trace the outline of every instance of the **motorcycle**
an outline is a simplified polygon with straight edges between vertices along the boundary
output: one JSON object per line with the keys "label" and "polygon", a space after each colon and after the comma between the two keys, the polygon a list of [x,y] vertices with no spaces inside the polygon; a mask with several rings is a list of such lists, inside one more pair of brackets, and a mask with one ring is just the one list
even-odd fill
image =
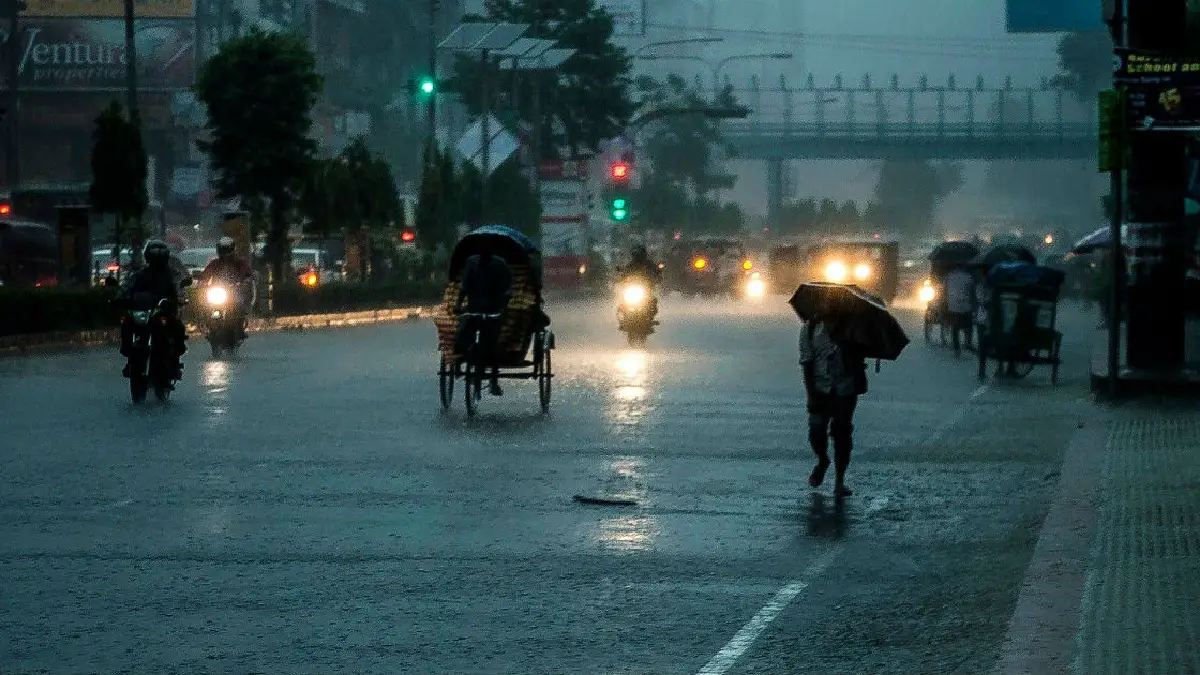
{"label": "motorcycle", "polygon": [[156,398],[161,402],[166,402],[178,379],[178,366],[170,333],[171,309],[170,302],[166,299],[139,293],[134,295],[122,318],[131,328],[131,341],[128,359],[128,372],[131,396],[134,403],[140,403],[146,400],[149,389],[153,388]]}
{"label": "motorcycle", "polygon": [[204,319],[204,330],[211,347],[213,358],[220,358],[223,350],[234,356],[244,340],[243,326],[244,320],[237,294],[241,291],[238,287],[212,281],[205,289],[205,302],[207,309]]}
{"label": "motorcycle", "polygon": [[652,294],[648,285],[639,280],[629,280],[622,284],[617,310],[617,315],[619,330],[626,333],[630,346],[643,345],[659,323],[656,319],[657,311],[657,299]]}

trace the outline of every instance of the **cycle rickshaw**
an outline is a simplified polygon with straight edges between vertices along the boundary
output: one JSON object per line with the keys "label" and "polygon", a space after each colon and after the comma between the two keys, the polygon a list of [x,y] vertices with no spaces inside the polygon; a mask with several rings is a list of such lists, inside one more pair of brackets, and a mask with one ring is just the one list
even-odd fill
{"label": "cycle rickshaw", "polygon": [[[449,279],[444,296],[444,303],[435,316],[440,351],[439,388],[443,409],[450,409],[457,379],[464,382],[465,403],[468,415],[473,416],[482,397],[482,387],[485,381],[490,381],[493,362],[499,364],[500,379],[537,380],[541,412],[549,412],[553,377],[551,353],[555,346],[555,339],[542,308],[542,263],[540,250],[531,240],[519,232],[504,226],[490,225],[475,229],[462,238],[454,249],[449,266]],[[459,316],[455,309],[461,290],[462,275],[468,258],[486,250],[506,261],[512,273],[512,295],[504,314],[484,315],[466,312]]]}
{"label": "cycle rickshaw", "polygon": [[1031,373],[1035,365],[1051,365],[1051,382],[1057,385],[1063,334],[1055,329],[1058,298],[1065,276],[1061,271],[1028,263],[1015,262],[996,265],[988,271],[987,280],[990,290],[990,301],[986,307],[987,323],[980,336],[978,358],[980,379],[986,378],[986,364],[989,357],[997,362],[997,374],[1006,366],[1003,374],[1016,379],[1023,378]]}
{"label": "cycle rickshaw", "polygon": [[933,329],[937,326],[940,343],[944,346],[948,341],[948,332],[954,329],[949,313],[945,282],[951,271],[957,268],[965,268],[981,253],[974,244],[964,241],[947,241],[938,245],[929,255],[930,273],[924,286],[930,288],[932,297],[927,303],[924,315],[924,337],[927,343],[933,343]]}

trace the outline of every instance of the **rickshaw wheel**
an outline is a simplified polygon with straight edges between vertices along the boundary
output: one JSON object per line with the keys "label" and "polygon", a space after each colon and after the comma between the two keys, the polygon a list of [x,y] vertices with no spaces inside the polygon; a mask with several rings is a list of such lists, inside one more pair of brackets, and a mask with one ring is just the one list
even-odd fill
{"label": "rickshaw wheel", "polygon": [[464,378],[465,384],[464,388],[466,408],[468,417],[474,417],[477,410],[477,404],[481,397],[480,393],[483,371],[480,365],[472,364],[468,359],[464,367]]}
{"label": "rickshaw wheel", "polygon": [[455,384],[455,372],[457,368],[453,362],[448,364],[444,357],[440,360],[439,375],[439,387],[440,399],[443,410],[449,410],[452,404]]}
{"label": "rickshaw wheel", "polygon": [[541,365],[538,377],[539,395],[539,399],[542,413],[545,414],[549,412],[552,393],[552,380],[553,376],[552,363],[552,346],[544,343],[548,338],[544,335],[540,338],[543,343],[541,358]]}

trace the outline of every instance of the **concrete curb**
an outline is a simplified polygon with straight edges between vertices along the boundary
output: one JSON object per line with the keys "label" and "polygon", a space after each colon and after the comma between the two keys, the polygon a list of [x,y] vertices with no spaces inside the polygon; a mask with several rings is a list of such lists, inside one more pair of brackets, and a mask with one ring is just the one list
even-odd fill
{"label": "concrete curb", "polygon": [[[425,318],[432,315],[436,306],[425,305],[401,308],[342,313],[316,314],[254,319],[250,321],[249,331],[253,333],[327,328],[363,325]],[[119,329],[103,329],[91,331],[43,333],[0,337],[0,357],[28,355],[48,351],[83,348],[116,344],[119,339]],[[189,335],[197,335],[201,332],[196,325],[188,324]]]}
{"label": "concrete curb", "polygon": [[1069,675],[1081,619],[1082,606],[1093,541],[1097,526],[1102,475],[1110,428],[1110,415],[1103,414],[1076,433],[1065,454],[1060,476],[1060,490],[1044,521],[1009,624],[1006,638],[993,675]]}

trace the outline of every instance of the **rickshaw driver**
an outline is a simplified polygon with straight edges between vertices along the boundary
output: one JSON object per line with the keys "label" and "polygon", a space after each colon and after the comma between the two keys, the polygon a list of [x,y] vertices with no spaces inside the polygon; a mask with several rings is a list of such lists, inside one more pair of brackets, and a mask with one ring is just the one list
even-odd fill
{"label": "rickshaw driver", "polygon": [[[506,261],[488,251],[469,257],[464,269],[461,291],[456,304],[455,313],[462,316],[464,301],[470,313],[502,315],[506,310],[512,295],[512,273]],[[497,396],[504,395],[499,383],[499,351],[496,347],[502,318],[498,320],[487,320],[483,323],[485,339],[490,348],[492,363],[491,394]],[[464,329],[464,322],[460,317],[459,331]]]}

